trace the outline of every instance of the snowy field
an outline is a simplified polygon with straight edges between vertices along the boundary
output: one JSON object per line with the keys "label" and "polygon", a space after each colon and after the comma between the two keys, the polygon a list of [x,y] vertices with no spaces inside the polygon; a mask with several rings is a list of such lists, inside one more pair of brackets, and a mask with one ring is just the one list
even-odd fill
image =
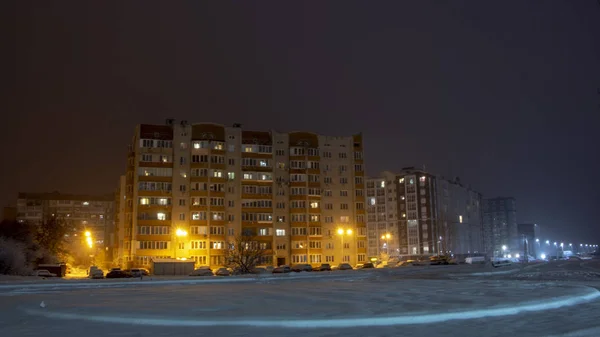
{"label": "snowy field", "polygon": [[562,262],[494,269],[488,266],[436,266],[354,271],[220,278],[172,277],[117,280],[0,279],[0,336],[62,336],[69,334],[92,336],[408,336],[600,336],[600,291],[600,262],[595,260],[587,262]]}

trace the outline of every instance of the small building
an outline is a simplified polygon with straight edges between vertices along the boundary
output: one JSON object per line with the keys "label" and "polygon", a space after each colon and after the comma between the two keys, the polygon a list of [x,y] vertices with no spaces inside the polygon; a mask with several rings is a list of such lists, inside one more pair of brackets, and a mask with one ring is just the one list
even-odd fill
{"label": "small building", "polygon": [[156,258],[152,260],[152,274],[157,275],[188,275],[194,270],[195,262],[194,260],[182,260],[170,258]]}

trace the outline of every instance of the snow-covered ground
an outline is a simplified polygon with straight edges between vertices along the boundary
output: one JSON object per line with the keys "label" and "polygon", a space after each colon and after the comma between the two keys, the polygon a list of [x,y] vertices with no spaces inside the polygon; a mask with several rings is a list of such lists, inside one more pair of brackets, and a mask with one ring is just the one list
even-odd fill
{"label": "snow-covered ground", "polygon": [[[80,282],[65,280],[42,280],[24,284],[14,280],[3,283],[0,289],[0,321],[2,336],[61,336],[65,334],[80,334],[88,336],[135,335],[170,336],[211,335],[230,336],[374,336],[402,335],[457,336],[546,336],[593,328],[599,325],[600,293],[595,289],[600,283],[590,277],[596,265],[568,264],[544,264],[507,269],[484,266],[438,266],[323,273],[306,273],[285,275],[236,278],[145,278],[142,282],[130,280],[87,280]],[[557,282],[539,281],[529,275],[547,275]],[[579,282],[562,282],[561,278]]]}

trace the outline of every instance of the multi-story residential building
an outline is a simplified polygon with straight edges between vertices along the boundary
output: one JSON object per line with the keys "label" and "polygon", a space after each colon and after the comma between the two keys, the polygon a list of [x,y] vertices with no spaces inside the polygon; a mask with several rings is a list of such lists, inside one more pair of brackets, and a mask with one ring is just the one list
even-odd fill
{"label": "multi-story residential building", "polygon": [[439,252],[457,255],[472,255],[482,252],[482,229],[481,194],[463,185],[457,180],[449,180],[412,167],[402,169],[401,173],[383,172],[380,178],[368,178],[367,183],[367,215],[369,250],[369,257],[379,256],[383,253],[388,254],[390,258],[409,255],[431,255]]}
{"label": "multi-story residential building", "polygon": [[525,254],[538,258],[541,243],[539,238],[541,233],[539,233],[540,227],[536,224],[526,223],[528,224],[518,224],[517,227],[518,233],[518,237],[521,243],[520,251]]}
{"label": "multi-story residential building", "polygon": [[12,221],[16,220],[17,216],[17,208],[14,206],[5,206],[3,211],[3,215],[2,220],[11,221]]}
{"label": "multi-story residential building", "polygon": [[484,243],[484,248],[489,256],[501,256],[522,250],[520,249],[516,216],[516,206],[515,199],[511,197],[497,197],[499,198],[484,199],[483,207]]}
{"label": "multi-story residential building", "polygon": [[136,127],[128,157],[127,172],[118,197],[123,199],[124,208],[120,210],[115,237],[122,259],[133,265],[148,265],[152,259],[160,257],[192,258],[200,265],[219,266],[225,264],[226,251],[230,242],[243,233],[256,237],[257,245],[271,253],[262,262],[266,264],[323,263],[338,263],[345,261],[355,264],[366,260],[367,249],[364,198],[364,169],[362,136],[336,137],[323,136],[308,132],[294,132],[286,133],[243,130],[238,123],[230,127],[211,123],[189,124],[185,121],[168,120],[165,125],[140,125]]}
{"label": "multi-story residential building", "polygon": [[19,193],[17,203],[17,220],[26,221],[33,223],[38,223],[53,215],[63,219],[68,222],[73,224],[74,230],[90,231],[94,240],[99,248],[103,247],[105,236],[105,230],[107,226],[112,223],[114,212],[114,197],[111,195],[101,195],[97,196],[89,195],[64,194],[56,192],[50,193]]}
{"label": "multi-story residential building", "polygon": [[440,227],[439,234],[440,250],[458,256],[471,256],[475,254],[484,254],[483,243],[483,230],[482,195],[469,187],[462,184],[458,178],[452,180],[442,177],[438,177],[437,181],[438,203],[438,223]]}
{"label": "multi-story residential building", "polygon": [[381,178],[369,179],[367,183],[367,196],[369,239],[369,244],[376,244],[368,253],[373,257],[385,253],[392,257],[411,255],[427,255],[437,253],[438,240],[436,192],[436,176],[409,166],[398,173],[384,172]]}

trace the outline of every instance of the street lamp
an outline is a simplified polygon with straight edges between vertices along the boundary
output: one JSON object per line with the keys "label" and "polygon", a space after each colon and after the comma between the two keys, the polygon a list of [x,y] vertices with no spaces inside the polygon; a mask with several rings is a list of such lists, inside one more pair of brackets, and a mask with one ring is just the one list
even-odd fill
{"label": "street lamp", "polygon": [[507,249],[507,247],[508,246],[504,245],[502,246],[503,256],[503,257],[507,257],[505,255],[507,254],[505,253]]}
{"label": "street lamp", "polygon": [[389,257],[389,240],[391,237],[392,236],[388,233],[386,234],[381,236],[381,239],[386,241],[386,252],[388,255],[388,259]]}
{"label": "street lamp", "polygon": [[344,240],[344,235],[352,236],[352,229],[348,229],[344,230],[343,228],[339,228],[337,231],[338,235],[342,236],[341,237],[342,251],[342,262],[344,262]]}
{"label": "street lamp", "polygon": [[175,234],[177,238],[176,242],[176,246],[174,250],[174,255],[176,259],[177,257],[177,251],[179,248],[179,238],[187,236],[187,231],[181,229],[177,229],[175,233]]}

